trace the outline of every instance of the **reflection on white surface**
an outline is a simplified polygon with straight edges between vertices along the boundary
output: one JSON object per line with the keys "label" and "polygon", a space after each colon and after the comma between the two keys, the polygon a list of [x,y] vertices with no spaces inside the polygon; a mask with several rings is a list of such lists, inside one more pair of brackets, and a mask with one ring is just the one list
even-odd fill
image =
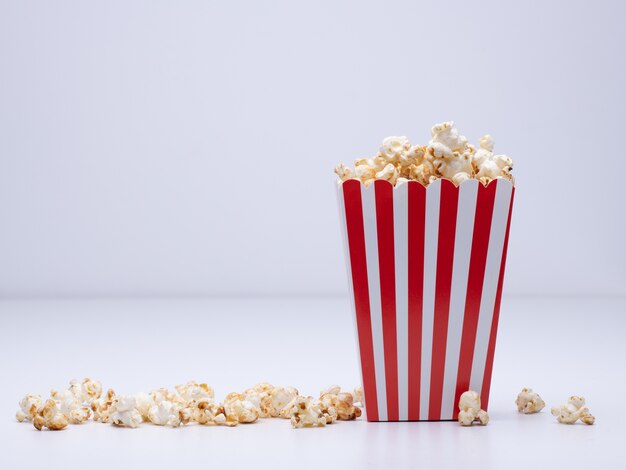
{"label": "reflection on white surface", "polygon": [[[626,350],[621,337],[625,324],[626,299],[532,299],[504,298],[494,367],[489,426],[465,429],[452,422],[391,423],[344,422],[322,429],[293,430],[287,420],[266,420],[233,428],[190,426],[178,430],[146,425],[132,431],[92,422],[60,432],[38,432],[30,425],[13,421],[18,401],[27,392],[45,393],[51,388],[63,387],[73,377],[92,376],[122,394],[176,384],[191,379],[207,381],[215,387],[218,398],[263,380],[279,384],[293,384],[305,394],[315,394],[333,382],[351,388],[359,381],[351,312],[347,299],[53,301],[0,301],[0,353],[4,380],[0,393],[0,468],[84,468],[87,462],[92,469],[137,465],[159,468],[198,463],[224,467],[273,465],[277,468],[433,468],[453,466],[467,468],[523,468],[531,465],[610,468],[625,457],[620,416],[614,414],[614,398],[626,384],[621,371]],[[571,394],[583,394],[598,423],[592,427],[559,425],[549,413],[549,407],[563,402]],[[524,386],[534,387],[548,403],[542,414],[527,416],[515,412],[515,395]]]}

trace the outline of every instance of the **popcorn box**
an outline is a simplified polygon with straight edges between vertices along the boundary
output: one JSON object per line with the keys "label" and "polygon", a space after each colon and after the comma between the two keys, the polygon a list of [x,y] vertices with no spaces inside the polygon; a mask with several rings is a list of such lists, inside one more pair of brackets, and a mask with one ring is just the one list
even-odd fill
{"label": "popcorn box", "polygon": [[467,180],[457,187],[448,180],[437,180],[425,187],[413,180],[395,187],[386,181],[376,181],[367,188],[358,179],[338,183],[340,213],[360,361],[366,410],[368,421],[412,421],[457,419],[459,397],[464,391],[473,390],[481,394],[483,408],[487,410],[514,192],[513,184],[503,179],[496,179],[485,187],[476,180]]}

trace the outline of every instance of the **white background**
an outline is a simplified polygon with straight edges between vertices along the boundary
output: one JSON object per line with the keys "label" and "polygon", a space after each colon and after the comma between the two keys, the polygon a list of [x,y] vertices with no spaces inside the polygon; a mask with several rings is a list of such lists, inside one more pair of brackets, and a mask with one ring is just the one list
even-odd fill
{"label": "white background", "polygon": [[624,2],[539,1],[535,2],[272,2],[0,1],[0,293],[6,296],[346,294],[332,170],[336,163],[374,154],[386,135],[406,135],[417,143],[427,143],[431,124],[452,118],[472,142],[488,131],[496,139],[496,150],[514,156],[517,187],[505,292],[520,294],[626,294],[626,234],[622,190],[623,116],[626,73]]}
{"label": "white background", "polygon": [[[276,468],[365,467],[453,466],[457,468],[614,467],[625,460],[620,406],[625,352],[623,339],[626,286],[626,225],[622,197],[626,66],[625,1],[406,2],[0,1],[0,372],[0,468],[103,468],[148,465],[171,468],[185,463],[248,468],[274,462]],[[125,394],[195,379],[212,383],[219,397],[263,380],[296,387],[309,395],[334,382],[352,388],[359,380],[332,170],[336,163],[374,154],[385,135],[406,135],[416,143],[427,143],[431,124],[450,119],[474,142],[487,131],[495,137],[497,150],[515,158],[516,193],[490,407],[491,423],[485,428],[462,429],[454,423],[370,424],[362,420],[317,430],[295,431],[282,420],[229,429],[194,426],[174,431],[146,425],[134,432],[93,423],[58,433],[40,433],[13,418],[22,394],[64,387],[69,379],[91,376]],[[559,426],[547,411],[527,418],[514,412],[513,399],[522,386],[535,387],[552,407],[571,394],[584,394],[598,420],[595,426]]]}

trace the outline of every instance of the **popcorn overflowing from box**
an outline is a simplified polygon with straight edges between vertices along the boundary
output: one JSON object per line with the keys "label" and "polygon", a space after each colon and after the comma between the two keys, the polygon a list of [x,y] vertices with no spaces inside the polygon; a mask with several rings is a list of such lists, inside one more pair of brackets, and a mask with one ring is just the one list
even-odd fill
{"label": "popcorn overflowing from box", "polygon": [[354,170],[340,163],[334,170],[341,180],[357,179],[367,187],[377,180],[384,180],[396,185],[415,180],[425,186],[440,178],[451,180],[457,186],[469,179],[476,179],[485,185],[495,179],[505,179],[513,182],[512,170],[514,161],[506,155],[493,154],[494,142],[490,134],[480,138],[478,148],[468,142],[467,138],[459,133],[453,121],[434,125],[431,130],[431,138],[427,146],[414,145],[404,136],[385,137],[377,154],[373,157],[355,160]]}

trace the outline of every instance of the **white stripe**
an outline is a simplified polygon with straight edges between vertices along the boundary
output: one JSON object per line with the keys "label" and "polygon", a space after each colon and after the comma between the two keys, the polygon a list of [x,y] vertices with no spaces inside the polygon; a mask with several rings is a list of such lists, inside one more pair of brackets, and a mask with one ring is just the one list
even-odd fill
{"label": "white stripe", "polygon": [[359,339],[358,332],[358,326],[356,318],[356,310],[353,285],[353,281],[351,267],[349,246],[344,199],[343,186],[341,183],[337,182],[337,190],[339,211],[340,223],[344,248],[344,258],[346,265],[346,269],[349,292],[349,298],[352,309],[353,315],[352,314],[355,335],[355,339],[357,355],[357,360],[359,367],[359,376],[364,384],[362,370]]}
{"label": "white stripe", "polygon": [[397,348],[399,420],[403,421],[408,420],[408,304],[408,183],[404,183],[393,190],[394,211],[394,239],[395,269],[396,314]]}
{"label": "white stripe", "polygon": [[374,362],[379,421],[387,421],[386,380],[384,358],[382,316],[380,292],[380,285],[378,251],[375,193],[375,187],[372,183],[368,188],[361,186],[361,191],[363,203],[363,212],[367,267],[371,320]]}
{"label": "white stripe", "polygon": [[427,186],[426,191],[426,207],[424,253],[423,309],[422,316],[422,340],[421,363],[420,398],[420,420],[427,420],[429,407],[432,348],[434,314],[436,273],[437,269],[437,258],[441,181],[437,180]]}
{"label": "white stripe", "polygon": [[457,212],[451,288],[445,363],[441,413],[441,420],[452,419],[453,415],[462,331],[466,298],[471,250],[478,189],[479,182],[475,180],[468,180],[460,186]]}
{"label": "white stripe", "polygon": [[492,217],[482,294],[479,313],[477,331],[470,382],[470,389],[480,393],[485,369],[487,352],[492,321],[498,281],[503,251],[503,247],[509,211],[509,207],[512,190],[512,186],[508,181],[498,180],[491,184],[497,184],[494,206]]}

